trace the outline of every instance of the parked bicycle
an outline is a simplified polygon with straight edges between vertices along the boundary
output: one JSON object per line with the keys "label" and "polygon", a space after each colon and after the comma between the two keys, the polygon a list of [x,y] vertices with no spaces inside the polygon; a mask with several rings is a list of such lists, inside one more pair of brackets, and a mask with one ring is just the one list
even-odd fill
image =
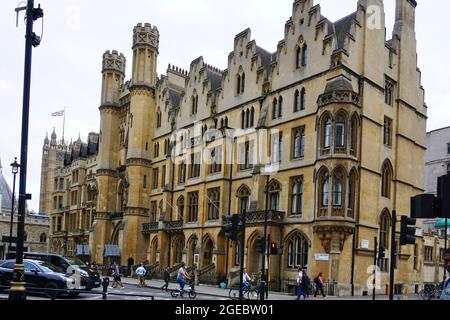
{"label": "parked bicycle", "polygon": [[421,290],[418,294],[419,299],[422,300],[426,300],[439,299],[441,295],[442,291],[442,283],[438,283],[438,284],[429,285],[425,285],[425,288]]}
{"label": "parked bicycle", "polygon": [[[260,296],[263,289],[263,287],[260,282],[259,284],[255,285],[252,284],[248,287],[243,288],[243,297],[244,299],[253,300],[257,300],[259,296]],[[234,287],[230,288],[229,295],[230,299],[234,300],[238,300],[239,298],[240,289],[239,286],[232,286]]]}

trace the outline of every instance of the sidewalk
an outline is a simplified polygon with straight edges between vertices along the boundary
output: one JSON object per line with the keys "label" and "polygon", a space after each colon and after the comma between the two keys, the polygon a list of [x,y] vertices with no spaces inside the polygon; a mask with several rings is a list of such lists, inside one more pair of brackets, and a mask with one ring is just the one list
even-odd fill
{"label": "sidewalk", "polygon": [[[204,285],[200,284],[195,286],[196,292],[202,294],[224,298],[229,298],[229,289],[222,289],[214,286]],[[274,292],[269,292],[269,300],[293,300],[295,297],[286,293]],[[162,280],[146,280],[147,287],[154,289],[160,289],[164,283]],[[122,277],[122,283],[130,285],[138,285],[138,280],[133,278],[128,278]],[[179,287],[177,283],[169,282],[169,289],[178,289]]]}

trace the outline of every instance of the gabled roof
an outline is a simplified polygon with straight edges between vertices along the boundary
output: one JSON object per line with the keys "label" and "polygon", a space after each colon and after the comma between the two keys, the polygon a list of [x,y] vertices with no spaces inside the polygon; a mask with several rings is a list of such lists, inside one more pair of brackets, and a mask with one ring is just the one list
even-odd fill
{"label": "gabled roof", "polygon": [[344,17],[333,23],[327,19],[327,23],[329,27],[329,35],[333,34],[334,33],[336,40],[336,46],[338,46],[334,49],[343,49],[345,44],[345,40],[347,35],[350,31],[352,25],[357,16],[357,12],[354,12],[345,17]]}

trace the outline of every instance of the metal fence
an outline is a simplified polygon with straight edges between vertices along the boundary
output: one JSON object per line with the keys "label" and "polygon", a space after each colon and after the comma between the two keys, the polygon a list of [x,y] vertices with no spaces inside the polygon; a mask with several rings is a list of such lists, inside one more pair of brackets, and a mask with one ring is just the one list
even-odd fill
{"label": "metal fence", "polygon": [[[70,294],[72,293],[102,296],[102,300],[107,300],[109,295],[110,296],[137,297],[154,299],[155,297],[152,295],[137,294],[117,293],[108,292],[108,287],[110,282],[108,278],[104,278],[102,282],[102,291],[97,291],[91,290],[93,291],[79,290],[62,289],[44,288],[34,288],[31,290],[28,288],[26,288],[27,295],[29,293],[44,293],[48,298],[52,300],[56,300],[60,294]],[[4,293],[10,293],[10,286],[1,286],[0,284],[0,289],[2,289]]]}

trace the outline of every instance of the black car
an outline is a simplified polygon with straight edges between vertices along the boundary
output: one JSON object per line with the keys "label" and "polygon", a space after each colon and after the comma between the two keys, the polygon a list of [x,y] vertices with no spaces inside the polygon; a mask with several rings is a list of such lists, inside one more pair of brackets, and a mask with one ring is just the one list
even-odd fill
{"label": "black car", "polygon": [[[71,258],[60,255],[48,253],[34,253],[28,252],[24,254],[24,259],[29,259],[49,262],[57,268],[58,268],[60,273],[67,273],[69,267],[72,267],[72,269],[80,269],[81,277],[81,286],[86,290],[90,290],[101,286],[101,281],[99,273],[95,270],[90,268],[83,262],[77,258]],[[15,253],[12,252],[7,254],[8,259],[15,259]]]}
{"label": "black car", "polygon": [[[50,289],[57,289],[66,290],[63,292],[73,296],[79,295],[76,291],[67,289],[75,283],[74,279],[60,272],[56,267],[49,263],[44,261],[30,260],[24,260],[25,282],[25,286],[28,291],[44,292],[50,297],[56,297],[62,293],[53,291]],[[14,268],[16,260],[5,260],[0,265],[0,292],[11,286]]]}

